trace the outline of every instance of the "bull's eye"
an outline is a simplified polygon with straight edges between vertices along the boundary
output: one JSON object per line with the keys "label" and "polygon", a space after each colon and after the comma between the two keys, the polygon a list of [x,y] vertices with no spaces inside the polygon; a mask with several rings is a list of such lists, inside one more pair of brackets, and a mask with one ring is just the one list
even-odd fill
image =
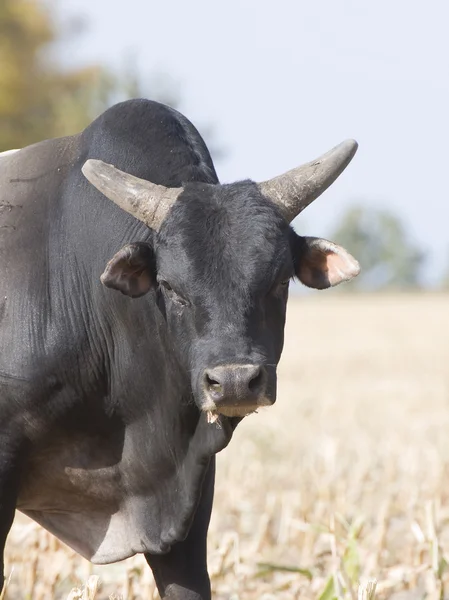
{"label": "bull's eye", "polygon": [[173,291],[171,287],[168,283],[168,282],[164,280],[160,280],[159,282],[160,286],[164,288],[165,290],[165,291],[169,292]]}
{"label": "bull's eye", "polygon": [[278,281],[274,283],[274,284],[270,290],[269,294],[273,295],[280,298],[285,298],[285,294],[287,291],[289,285],[290,279],[291,278],[286,278],[288,279]]}
{"label": "bull's eye", "polygon": [[164,291],[167,297],[173,302],[181,306],[188,306],[188,301],[184,299],[184,298],[174,291],[168,282],[164,280],[159,280],[159,284]]}
{"label": "bull's eye", "polygon": [[290,280],[291,279],[287,279],[280,281],[277,287],[277,288],[280,292],[281,290],[283,291],[288,287]]}

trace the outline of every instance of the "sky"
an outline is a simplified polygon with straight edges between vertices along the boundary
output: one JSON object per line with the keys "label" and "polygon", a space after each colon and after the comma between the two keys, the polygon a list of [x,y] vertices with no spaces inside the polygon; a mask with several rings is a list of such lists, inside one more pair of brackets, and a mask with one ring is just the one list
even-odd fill
{"label": "sky", "polygon": [[445,175],[449,169],[449,2],[445,0],[266,0],[157,0],[56,0],[57,13],[64,22],[70,17],[84,17],[88,26],[84,33],[58,49],[59,59],[68,64],[79,65],[100,62],[123,71],[130,56],[143,82],[162,72],[178,84],[182,99],[181,111],[199,128],[212,124],[218,141],[226,150],[224,158],[215,164],[222,183],[247,178],[261,181],[315,158],[348,137],[359,141],[359,151],[343,175],[293,223],[300,234],[326,236],[333,230],[347,207],[354,203],[391,209],[402,217],[411,238],[430,254],[425,279],[433,283],[449,260],[449,200]]}

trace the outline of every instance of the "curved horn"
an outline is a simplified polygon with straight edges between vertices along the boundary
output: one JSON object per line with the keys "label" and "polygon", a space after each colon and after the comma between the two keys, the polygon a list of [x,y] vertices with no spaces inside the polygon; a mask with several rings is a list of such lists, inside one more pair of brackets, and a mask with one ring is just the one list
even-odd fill
{"label": "curved horn", "polygon": [[358,145],[355,140],[346,140],[319,158],[272,179],[258,184],[259,188],[264,195],[280,207],[286,219],[290,222],[332,184],[348,165],[357,151]]}
{"label": "curved horn", "polygon": [[124,210],[143,222],[149,227],[158,231],[170,208],[178,197],[184,188],[169,188],[149,182],[124,172],[111,165],[100,160],[88,159],[82,167],[82,172],[89,182],[108,198]]}

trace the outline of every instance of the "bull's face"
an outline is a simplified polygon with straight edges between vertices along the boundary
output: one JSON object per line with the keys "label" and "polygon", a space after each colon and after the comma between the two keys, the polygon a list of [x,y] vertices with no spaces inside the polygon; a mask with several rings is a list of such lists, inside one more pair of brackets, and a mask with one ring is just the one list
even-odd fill
{"label": "bull's face", "polygon": [[253,183],[224,186],[189,185],[178,199],[159,234],[156,251],[157,261],[157,279],[160,287],[170,332],[179,351],[179,357],[190,374],[194,396],[199,407],[211,413],[219,412],[228,416],[244,416],[261,406],[273,404],[276,396],[276,367],[282,351],[284,322],[289,280],[294,274],[293,256],[290,243],[290,228],[274,205],[263,197]]}
{"label": "bull's face", "polygon": [[251,181],[226,186],[195,183],[187,185],[169,205],[152,244],[136,243],[124,247],[110,260],[102,277],[102,283],[132,297],[142,296],[152,288],[157,289],[159,304],[180,363],[191,379],[192,390],[198,407],[212,417],[217,414],[240,418],[254,411],[259,407],[271,405],[276,400],[276,369],[282,350],[289,281],[295,276],[308,287],[325,288],[351,278],[359,272],[358,262],[342,248],[324,240],[300,237],[290,228],[285,212],[265,194],[266,190]]}

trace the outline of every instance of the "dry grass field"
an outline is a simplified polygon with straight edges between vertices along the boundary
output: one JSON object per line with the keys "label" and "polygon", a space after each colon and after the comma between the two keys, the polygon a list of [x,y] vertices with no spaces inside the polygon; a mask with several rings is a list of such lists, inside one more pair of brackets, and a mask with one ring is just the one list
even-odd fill
{"label": "dry grass field", "polygon": [[[335,293],[323,293],[290,300],[285,351],[279,371],[279,392],[277,405],[245,420],[237,430],[231,445],[219,457],[215,504],[209,539],[209,561],[215,600],[356,599],[359,580],[377,579],[376,598],[397,600],[440,599],[449,594],[449,480],[449,297],[444,295],[388,296],[346,296]],[[11,574],[6,596],[8,600],[68,598],[98,599],[117,598],[146,600],[158,597],[148,569],[140,556],[110,567],[92,567],[23,516],[18,516],[8,542],[6,574]],[[91,589],[69,592],[90,579]],[[95,593],[95,574],[101,585]]]}

